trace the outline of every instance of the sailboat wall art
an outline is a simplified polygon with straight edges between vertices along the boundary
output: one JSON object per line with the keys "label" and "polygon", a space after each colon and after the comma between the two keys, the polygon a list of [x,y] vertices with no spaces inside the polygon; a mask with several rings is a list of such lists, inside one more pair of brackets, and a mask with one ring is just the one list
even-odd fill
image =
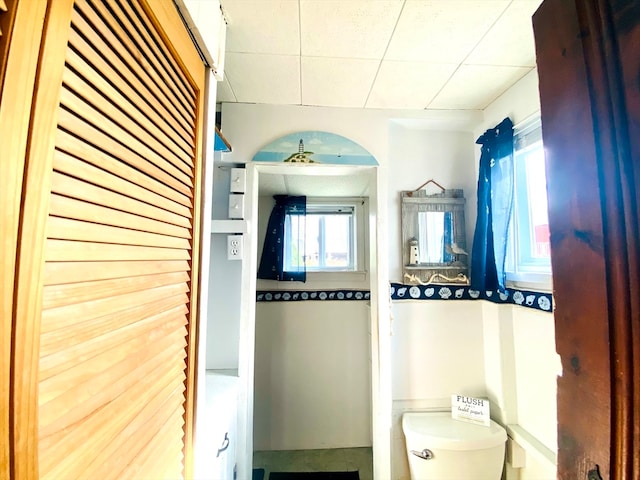
{"label": "sailboat wall art", "polygon": [[317,164],[352,165],[378,165],[378,163],[370,153],[358,144],[347,138],[333,133],[320,131],[304,131],[286,135],[264,146],[253,158],[253,162],[271,162]]}

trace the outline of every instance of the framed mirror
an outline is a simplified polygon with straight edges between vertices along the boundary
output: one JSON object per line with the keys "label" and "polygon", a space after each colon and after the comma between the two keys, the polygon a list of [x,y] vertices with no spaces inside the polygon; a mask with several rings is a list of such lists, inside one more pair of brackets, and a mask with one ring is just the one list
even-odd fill
{"label": "framed mirror", "polygon": [[468,254],[466,244],[465,220],[464,215],[465,200],[462,189],[445,189],[441,187],[443,192],[428,195],[425,190],[401,191],[402,252],[403,266],[403,282],[409,284],[469,284]]}

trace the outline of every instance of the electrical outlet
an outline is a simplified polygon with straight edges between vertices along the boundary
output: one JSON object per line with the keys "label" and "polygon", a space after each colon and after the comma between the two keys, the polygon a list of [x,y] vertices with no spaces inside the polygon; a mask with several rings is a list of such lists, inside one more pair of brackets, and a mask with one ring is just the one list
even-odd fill
{"label": "electrical outlet", "polygon": [[242,235],[228,235],[227,238],[227,254],[228,260],[241,260],[243,255],[243,239]]}

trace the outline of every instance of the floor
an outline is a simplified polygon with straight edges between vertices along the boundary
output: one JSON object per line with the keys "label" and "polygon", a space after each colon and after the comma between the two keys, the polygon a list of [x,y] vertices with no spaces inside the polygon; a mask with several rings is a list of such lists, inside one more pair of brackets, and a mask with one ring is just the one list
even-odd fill
{"label": "floor", "polygon": [[281,472],[294,471],[298,472],[331,471],[359,471],[360,480],[373,480],[373,471],[372,450],[370,447],[352,448],[312,450],[266,451],[255,451],[253,457],[253,468],[265,468],[264,480],[269,480],[269,472]]}

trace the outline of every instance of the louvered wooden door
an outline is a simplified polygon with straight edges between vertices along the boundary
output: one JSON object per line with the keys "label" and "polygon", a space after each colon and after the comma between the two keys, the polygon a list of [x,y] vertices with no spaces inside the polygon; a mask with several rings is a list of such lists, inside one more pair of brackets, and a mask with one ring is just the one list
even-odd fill
{"label": "louvered wooden door", "polygon": [[193,409],[201,178],[200,146],[204,81],[204,68],[170,0],[55,0],[48,5],[33,108],[20,233],[16,289],[13,367],[20,374],[13,385],[12,400],[16,433],[13,472],[16,479],[138,479],[182,478],[189,464]]}

